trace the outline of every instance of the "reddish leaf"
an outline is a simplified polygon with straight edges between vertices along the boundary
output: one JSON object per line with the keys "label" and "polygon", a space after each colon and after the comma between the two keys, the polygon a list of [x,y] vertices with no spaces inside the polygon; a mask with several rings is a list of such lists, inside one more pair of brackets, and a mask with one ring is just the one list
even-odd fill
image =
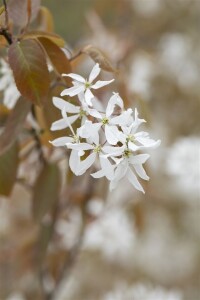
{"label": "reddish leaf", "polygon": [[90,56],[96,63],[99,63],[100,67],[104,70],[109,72],[113,72],[113,73],[117,72],[117,70],[113,68],[112,64],[110,62],[103,52],[97,48],[91,45],[87,45],[89,46],[84,47],[81,52],[86,54]]}
{"label": "reddish leaf", "polygon": [[56,34],[44,31],[31,31],[27,33],[26,33],[21,36],[21,39],[25,40],[27,39],[43,37],[48,39],[55,43],[56,45],[60,47],[64,47],[65,45],[65,40],[64,42],[63,38]]}
{"label": "reddish leaf", "polygon": [[31,103],[27,101],[22,98],[20,98],[16,104],[14,108],[10,114],[6,122],[4,131],[3,132],[0,137],[0,155],[6,151],[16,140],[23,126],[23,124],[27,115],[30,110],[31,106]]}
{"label": "reddish leaf", "polygon": [[9,0],[8,4],[8,8],[9,16],[13,21],[16,26],[23,27],[28,23],[29,14],[31,13],[31,16],[30,21],[33,21],[36,17],[38,13],[40,5],[41,0],[32,0],[31,2],[31,6],[32,7],[28,8],[29,6],[30,0]]}
{"label": "reddish leaf", "polygon": [[37,180],[34,188],[33,203],[33,212],[34,218],[38,221],[40,221],[45,214],[52,209],[52,208],[56,203],[58,199],[59,194],[60,182],[60,174],[57,165],[53,164],[46,164],[40,174]]}
{"label": "reddish leaf", "polygon": [[13,43],[10,47],[8,51],[8,56],[10,65],[13,72],[17,88],[24,97],[36,104],[43,104],[45,101],[48,93],[50,82],[49,74],[46,62],[45,54],[43,50],[37,41],[33,39],[23,40],[20,42]]}
{"label": "reddish leaf", "polygon": [[[61,75],[64,73],[68,73],[72,72],[70,63],[68,59],[62,50],[54,43],[50,40],[46,38],[42,37],[38,38],[38,39],[44,48],[54,68],[57,73]],[[71,84],[71,80],[67,77],[64,78],[67,78],[67,83],[70,84]]]}
{"label": "reddish leaf", "polygon": [[16,179],[18,163],[18,148],[16,143],[5,152],[1,155],[0,156],[0,194],[2,195],[9,196],[10,192],[11,192]]}
{"label": "reddish leaf", "polygon": [[37,20],[38,26],[36,27],[40,30],[48,31],[49,32],[53,32],[54,30],[54,24],[53,17],[50,11],[47,7],[41,6],[39,11]]}

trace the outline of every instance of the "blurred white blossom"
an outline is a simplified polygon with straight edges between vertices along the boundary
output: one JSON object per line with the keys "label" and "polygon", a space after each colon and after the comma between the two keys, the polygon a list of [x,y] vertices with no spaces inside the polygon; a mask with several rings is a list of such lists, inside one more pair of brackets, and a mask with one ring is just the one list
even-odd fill
{"label": "blurred white blossom", "polygon": [[7,62],[3,59],[1,59],[0,62],[1,66],[0,67],[0,76],[1,74],[0,81],[0,91],[4,92],[3,103],[8,109],[12,109],[15,105],[20,96],[20,94],[16,86],[13,75],[12,71],[9,66]]}

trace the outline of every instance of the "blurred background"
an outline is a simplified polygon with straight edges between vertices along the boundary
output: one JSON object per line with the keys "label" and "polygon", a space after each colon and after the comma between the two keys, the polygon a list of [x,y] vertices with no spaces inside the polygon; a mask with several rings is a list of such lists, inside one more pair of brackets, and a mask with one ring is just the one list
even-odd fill
{"label": "blurred background", "polygon": [[[66,273],[54,296],[56,300],[200,300],[200,117],[200,40],[199,36],[200,20],[200,0],[43,0],[42,4],[49,8],[55,19],[55,32],[63,36],[72,52],[76,53],[81,47],[91,44],[101,49],[120,72],[116,76],[115,92],[119,92],[128,107],[138,108],[140,117],[147,120],[146,128],[154,139],[162,139],[162,145],[151,153],[151,157],[146,167],[150,181],[143,184],[147,194],[142,195],[135,191],[126,181],[122,182],[115,191],[107,194],[107,185],[103,180],[99,182],[95,181],[95,192],[86,204],[87,216],[87,225],[82,238],[82,242],[75,259]],[[22,220],[26,219],[30,209],[30,196],[26,190],[16,185],[9,200],[1,197],[0,206],[0,236],[2,253],[0,258],[2,299],[11,300],[37,299],[31,265],[32,243],[27,241],[34,229],[30,226],[25,228]],[[51,261],[52,265],[62,264],[62,256],[71,246],[76,244],[81,218],[78,205],[73,205],[67,218],[64,214],[56,224],[57,242],[54,246],[60,249],[59,255],[52,255]],[[80,57],[78,71],[88,73],[93,63],[91,59]],[[53,279],[47,276],[45,283],[47,289],[55,289]]]}

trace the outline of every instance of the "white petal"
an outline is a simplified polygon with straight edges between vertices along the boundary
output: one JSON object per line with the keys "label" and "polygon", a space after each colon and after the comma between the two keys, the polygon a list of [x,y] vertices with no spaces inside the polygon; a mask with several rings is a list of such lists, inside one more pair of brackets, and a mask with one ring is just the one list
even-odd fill
{"label": "white petal", "polygon": [[85,173],[86,170],[89,169],[94,162],[96,158],[96,153],[92,152],[94,153],[92,153],[84,160],[80,162],[79,174],[82,175],[84,173]]}
{"label": "white petal", "polygon": [[102,119],[102,115],[95,109],[88,109],[88,113],[92,116],[98,119]]}
{"label": "white petal", "polygon": [[96,172],[91,174],[92,177],[95,178],[100,178],[105,176],[104,172],[102,171],[104,170],[100,170]]}
{"label": "white petal", "polygon": [[86,90],[85,95],[85,99],[86,103],[90,106],[92,106],[92,104],[91,100],[94,96],[90,90],[89,88],[87,89]]}
{"label": "white petal", "polygon": [[116,126],[113,126],[105,125],[105,135],[108,142],[109,143],[112,145],[116,145],[119,140],[119,137],[120,133]]}
{"label": "white petal", "polygon": [[137,141],[143,145],[144,147],[151,148],[155,149],[156,148],[161,144],[161,141],[159,140],[156,141],[152,139],[143,137],[136,137],[136,141]]}
{"label": "white petal", "polygon": [[92,84],[91,88],[96,89],[100,88],[109,84],[115,80],[113,79],[109,81],[97,81],[93,86]]}
{"label": "white petal", "polygon": [[86,150],[89,150],[94,149],[94,146],[91,145],[87,143],[75,143],[77,144],[73,143],[69,143],[68,145],[67,143],[67,147],[70,149],[79,150],[84,150],[82,151]]}
{"label": "white petal", "polygon": [[67,122],[63,119],[59,119],[61,120],[58,120],[52,123],[50,130],[52,131],[61,130],[68,127],[68,126]]}
{"label": "white petal", "polygon": [[61,110],[65,107],[65,111],[69,113],[78,113],[80,111],[80,107],[74,105],[58,97],[53,97],[53,102],[54,106],[55,106]]}
{"label": "white petal", "polygon": [[67,74],[62,74],[62,76],[64,76],[69,77],[81,83],[85,83],[85,79],[81,76],[77,74],[71,73]]}
{"label": "white petal", "polygon": [[124,153],[125,146],[118,147],[110,146],[104,146],[102,149],[104,152],[108,154],[108,156],[117,156],[122,155],[123,151]]}
{"label": "white petal", "polygon": [[62,96],[66,96],[67,95],[71,97],[72,97],[79,94],[79,93],[83,92],[85,88],[84,85],[76,85],[74,86],[69,88],[62,91],[60,95]]}
{"label": "white petal", "polygon": [[132,172],[130,168],[129,169],[127,173],[127,177],[130,183],[138,190],[144,193],[145,193],[143,187],[142,187],[134,173]]}
{"label": "white petal", "polygon": [[140,147],[136,145],[132,142],[129,141],[128,144],[128,148],[132,150],[132,151],[136,151],[140,149]]}
{"label": "white petal", "polygon": [[108,180],[112,180],[114,176],[114,167],[107,158],[106,158],[101,155],[100,154],[99,160],[100,158],[100,163],[102,170],[104,174]]}
{"label": "white petal", "polygon": [[133,113],[132,109],[129,109],[123,112],[118,116],[111,119],[111,123],[114,124],[122,126],[128,126],[133,122],[132,111]]}
{"label": "white petal", "polygon": [[78,115],[74,115],[74,116],[67,117],[67,119],[61,119],[52,123],[51,128],[50,130],[55,131],[55,130],[59,130],[69,127],[69,124],[73,124],[78,118],[79,117]]}
{"label": "white petal", "polygon": [[98,63],[96,63],[91,72],[89,76],[89,82],[92,83],[95,78],[99,75],[101,69],[100,68]]}
{"label": "white petal", "polygon": [[74,174],[78,176],[79,174],[79,170],[80,158],[78,154],[78,151],[74,150],[72,150],[70,156],[69,161],[69,165],[71,170]]}
{"label": "white petal", "polygon": [[113,112],[116,105],[120,107],[122,110],[124,106],[122,98],[120,97],[118,93],[114,93],[114,95],[112,95],[108,103],[106,111],[106,115],[107,117],[111,116],[111,115]]}
{"label": "white petal", "polygon": [[141,164],[136,164],[138,165],[134,165],[134,168],[139,177],[145,180],[149,180],[149,177],[146,173],[146,172]]}
{"label": "white petal", "polygon": [[52,141],[49,142],[54,146],[58,147],[61,146],[65,146],[67,142],[68,143],[69,143],[73,141],[73,138],[69,137],[60,137],[56,139],[55,139]]}
{"label": "white petal", "polygon": [[133,154],[129,159],[130,163],[134,165],[137,164],[141,164],[145,163],[150,156],[149,154],[140,154],[138,155],[133,156]]}

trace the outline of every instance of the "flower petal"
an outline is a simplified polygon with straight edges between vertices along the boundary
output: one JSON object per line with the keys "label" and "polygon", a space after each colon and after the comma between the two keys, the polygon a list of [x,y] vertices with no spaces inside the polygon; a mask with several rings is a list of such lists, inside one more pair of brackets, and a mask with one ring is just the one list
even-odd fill
{"label": "flower petal", "polygon": [[118,93],[113,93],[113,94],[110,99],[108,103],[106,111],[106,115],[107,117],[111,116],[111,115],[113,112],[116,105],[120,107],[122,110],[124,106],[122,98],[120,97]]}
{"label": "flower petal", "polygon": [[77,74],[71,73],[67,74],[62,74],[62,76],[69,77],[81,83],[85,83],[86,81],[83,77]]}
{"label": "flower petal", "polygon": [[73,138],[69,137],[59,137],[59,138],[52,140],[54,141],[49,141],[53,146],[57,147],[62,146],[66,146],[66,143],[69,143],[73,141]]}
{"label": "flower petal", "polygon": [[119,140],[120,136],[120,133],[116,126],[113,126],[105,125],[105,135],[107,140],[109,144],[114,145],[116,145]]}
{"label": "flower petal", "polygon": [[85,160],[81,161],[80,162],[79,175],[83,175],[81,174],[85,173],[86,170],[89,169],[94,162],[96,158],[96,152],[95,154],[94,152],[90,154]]}
{"label": "flower petal", "polygon": [[129,169],[127,173],[127,177],[130,183],[138,190],[144,193],[145,193],[144,189],[143,188],[139,182],[137,178],[133,172],[132,172],[130,168]]}
{"label": "flower petal", "polygon": [[86,103],[90,106],[92,106],[92,104],[91,99],[95,97],[94,96],[90,90],[89,88],[87,89],[86,90],[85,95],[85,99]]}
{"label": "flower petal", "polygon": [[79,176],[79,172],[80,158],[78,154],[78,151],[74,150],[72,150],[70,156],[69,161],[69,165],[71,170],[75,175]]}
{"label": "flower petal", "polygon": [[96,63],[91,72],[89,76],[89,82],[92,83],[95,78],[99,75],[101,69],[100,68],[98,63]]}
{"label": "flower petal", "polygon": [[70,125],[72,124],[77,120],[79,116],[78,115],[74,115],[74,116],[67,117],[67,119],[61,119],[52,123],[51,128],[50,130],[55,131],[55,130],[59,130],[69,127],[69,123]]}
{"label": "flower petal", "polygon": [[97,81],[95,84],[91,86],[91,88],[96,89],[98,89],[109,84],[115,80],[113,79],[109,81]]}
{"label": "flower petal", "polygon": [[84,150],[82,151],[86,150],[90,150],[94,148],[95,147],[87,143],[67,143],[67,147],[70,149],[77,150]]}
{"label": "flower petal", "polygon": [[65,107],[65,111],[69,113],[78,113],[80,111],[80,107],[74,105],[58,97],[53,97],[53,102],[54,106],[55,106],[61,110]]}
{"label": "flower petal", "polygon": [[79,94],[79,93],[83,92],[85,88],[84,85],[80,84],[81,85],[76,85],[66,89],[62,91],[60,95],[62,96],[66,96],[67,95],[71,97],[72,97]]}
{"label": "flower petal", "polygon": [[134,168],[136,172],[139,177],[145,180],[149,180],[149,177],[146,173],[146,172],[141,164],[136,164],[138,165],[134,165]]}
{"label": "flower petal", "polygon": [[141,164],[145,163],[150,156],[149,154],[141,154],[137,155],[134,156],[133,154],[129,159],[130,163],[134,165],[137,164]]}
{"label": "flower petal", "polygon": [[99,156],[100,162],[100,163],[102,170],[104,174],[108,180],[112,180],[114,176],[114,165],[111,164],[109,160],[101,155]]}

